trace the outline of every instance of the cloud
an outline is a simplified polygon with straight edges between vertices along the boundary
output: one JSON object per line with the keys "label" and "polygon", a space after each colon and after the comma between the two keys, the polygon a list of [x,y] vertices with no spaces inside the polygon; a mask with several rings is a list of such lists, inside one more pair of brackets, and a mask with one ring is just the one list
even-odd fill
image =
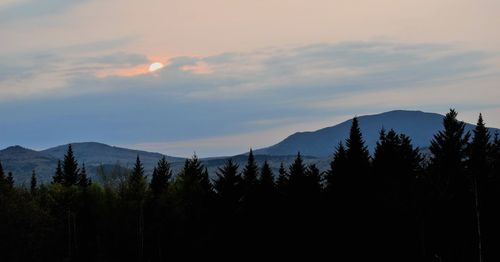
{"label": "cloud", "polygon": [[[500,78],[499,65],[490,61],[497,59],[495,54],[464,49],[452,45],[410,44],[387,42],[347,42],[336,44],[320,44],[281,48],[262,48],[254,51],[225,53],[212,56],[182,56],[169,58],[168,65],[152,74],[145,74],[121,76],[118,72],[99,76],[98,72],[115,69],[127,70],[147,64],[149,56],[135,53],[113,52],[75,54],[67,51],[32,54],[16,61],[13,57],[0,60],[13,62],[0,64],[0,127],[6,144],[26,144],[41,147],[73,141],[95,140],[113,144],[146,146],[173,154],[182,147],[202,150],[203,154],[243,151],[250,146],[258,146],[278,140],[293,132],[336,124],[329,119],[402,108],[444,112],[450,107],[469,111],[486,109],[490,112],[496,112],[500,106],[493,98],[500,96],[496,84]],[[201,73],[195,68],[210,68],[210,73]],[[490,120],[491,125],[500,124]],[[12,83],[17,87],[13,92]],[[200,149],[195,148],[198,142]]]}

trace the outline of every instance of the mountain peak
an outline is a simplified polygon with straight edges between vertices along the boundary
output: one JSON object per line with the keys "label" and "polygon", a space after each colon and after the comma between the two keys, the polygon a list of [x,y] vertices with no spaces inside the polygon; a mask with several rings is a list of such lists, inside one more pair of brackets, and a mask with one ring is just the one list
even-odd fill
{"label": "mountain peak", "polygon": [[[379,137],[379,133],[382,128],[389,129],[393,129],[397,132],[407,134],[412,140],[414,146],[422,148],[427,147],[435,134],[442,129],[442,120],[444,116],[436,113],[431,113],[415,110],[394,110],[377,114],[357,116],[359,123],[366,145],[372,154],[373,150]],[[297,132],[289,136],[282,141],[272,146],[266,148],[255,150],[255,154],[284,155],[296,154],[299,150],[304,155],[319,157],[331,156],[339,142],[344,141],[348,137],[352,119],[349,119],[341,123],[310,132]],[[473,130],[474,125],[468,124],[466,126],[467,131]],[[493,134],[497,129],[491,129]]]}

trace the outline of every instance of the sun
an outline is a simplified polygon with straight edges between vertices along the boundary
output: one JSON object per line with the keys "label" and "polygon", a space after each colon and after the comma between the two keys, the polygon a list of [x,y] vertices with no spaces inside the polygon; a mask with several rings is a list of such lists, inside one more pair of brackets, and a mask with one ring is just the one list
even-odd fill
{"label": "sun", "polygon": [[155,62],[150,65],[148,70],[150,71],[148,72],[153,72],[164,67],[165,66],[161,63],[159,62]]}

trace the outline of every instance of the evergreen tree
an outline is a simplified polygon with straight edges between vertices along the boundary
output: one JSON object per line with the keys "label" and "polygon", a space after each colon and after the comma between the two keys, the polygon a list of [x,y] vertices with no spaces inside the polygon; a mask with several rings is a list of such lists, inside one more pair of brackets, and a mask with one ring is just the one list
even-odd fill
{"label": "evergreen tree", "polygon": [[228,159],[222,168],[218,168],[218,170],[216,174],[217,178],[214,182],[214,188],[222,205],[224,209],[229,210],[235,210],[240,200],[241,196],[241,184],[242,180],[240,175],[238,174],[238,170],[239,166],[232,161],[232,159]]}
{"label": "evergreen tree", "polygon": [[[476,230],[478,241],[478,252],[480,257],[480,261],[484,260],[484,250],[481,249],[485,243],[483,233],[489,234],[486,232],[481,232],[485,225],[483,222],[482,215],[484,216],[487,208],[486,198],[489,194],[488,190],[489,180],[488,176],[490,172],[490,164],[488,160],[488,155],[491,147],[490,140],[491,137],[487,128],[486,128],[481,114],[480,114],[475,128],[473,132],[474,136],[470,145],[469,156],[469,172],[472,177],[476,218]],[[487,229],[489,228],[489,223],[486,223]]]}
{"label": "evergreen tree", "polygon": [[291,198],[297,200],[301,196],[303,192],[303,188],[306,183],[306,173],[305,175],[306,168],[301,157],[300,152],[299,153],[298,151],[297,156],[292,164],[290,165],[289,170],[289,193]]}
{"label": "evergreen tree", "polygon": [[246,191],[249,191],[254,189],[258,182],[258,177],[257,179],[258,173],[258,167],[255,160],[252,149],[250,149],[247,162],[243,170],[243,184],[244,186]]}
{"label": "evergreen tree", "polygon": [[82,166],[80,173],[79,172],[78,184],[80,187],[85,188],[91,185],[91,181],[88,177],[86,173],[85,163],[83,163]]}
{"label": "evergreen tree", "polygon": [[64,184],[64,176],[62,168],[62,165],[60,160],[58,160],[58,161],[55,173],[53,177],[52,178],[52,184]]}
{"label": "evergreen tree", "polygon": [[288,180],[289,180],[287,172],[284,166],[283,162],[281,162],[280,165],[278,172],[279,174],[276,183],[276,185],[280,192],[285,192],[288,185]]}
{"label": "evergreen tree", "polygon": [[71,143],[68,146],[67,152],[64,157],[64,160],[62,166],[63,175],[64,179],[63,180],[63,184],[68,187],[70,186],[77,185],[79,181],[79,173],[78,164],[73,152]]}
{"label": "evergreen tree", "polygon": [[353,117],[352,124],[350,130],[349,137],[346,142],[347,149],[346,152],[347,163],[352,174],[358,176],[366,176],[369,168],[369,153],[363,139],[359,125],[357,117]]}
{"label": "evergreen tree", "polygon": [[37,190],[37,182],[35,170],[33,170],[32,173],[30,184],[30,192],[32,195],[36,195],[35,194]]}
{"label": "evergreen tree", "polygon": [[152,178],[149,186],[154,197],[157,198],[161,195],[167,191],[169,185],[169,181],[172,176],[172,171],[169,163],[164,155],[158,162],[156,166],[153,171]]}
{"label": "evergreen tree", "polygon": [[320,196],[322,189],[322,173],[315,164],[311,164],[306,167],[305,174],[303,189],[304,198],[310,202],[310,206],[312,207],[319,204]]}
{"label": "evergreen tree", "polygon": [[467,156],[467,151],[470,134],[465,131],[465,123],[456,119],[457,115],[456,111],[452,109],[446,115],[443,120],[444,130],[438,132],[431,141],[430,150],[432,154],[430,161],[430,181],[434,188],[436,197],[433,200],[433,211],[434,217],[432,221],[434,228],[432,237],[429,235],[429,241],[433,241],[433,248],[440,250],[438,255],[448,261],[473,261],[472,254],[475,246],[470,236],[474,234],[473,229],[467,225],[474,225],[473,217],[473,199],[467,177],[465,168]]}
{"label": "evergreen tree", "polygon": [[186,160],[183,168],[177,177],[175,183],[178,196],[181,200],[188,202],[198,202],[203,203],[212,193],[212,186],[208,178],[208,174],[206,171],[206,169],[199,159],[195,153],[192,158]]}
{"label": "evergreen tree", "polygon": [[467,150],[470,134],[465,131],[465,123],[457,120],[457,112],[452,109],[446,115],[443,121],[444,130],[438,132],[434,137],[429,148],[432,154],[431,161],[431,166],[433,173],[432,179],[441,196],[446,196],[453,197],[457,194],[464,192],[466,189],[466,181],[464,171]]}
{"label": "evergreen tree", "polygon": [[420,164],[422,159],[417,148],[413,148],[411,141],[408,137],[402,134],[398,134],[392,129],[386,135],[385,130],[381,130],[379,140],[376,145],[373,162],[374,184],[373,182],[375,200],[373,205],[377,211],[371,219],[376,221],[377,227],[375,230],[379,230],[379,234],[385,234],[387,240],[376,248],[384,254],[392,253],[394,256],[406,261],[416,260],[415,255],[417,251],[415,237],[416,220],[415,205],[415,196],[416,178],[420,168]]}
{"label": "evergreen tree", "polygon": [[263,164],[261,168],[259,181],[260,191],[262,195],[266,195],[268,196],[274,194],[276,187],[274,180],[274,175],[266,159]]}
{"label": "evergreen tree", "polygon": [[335,188],[337,184],[341,178],[345,178],[347,171],[346,165],[347,163],[347,155],[343,143],[339,141],[336,151],[330,164],[330,168],[326,173],[326,193],[330,196],[335,192]]}
{"label": "evergreen tree", "polygon": [[146,189],[146,179],[144,175],[144,169],[139,157],[138,155],[133,169],[131,173],[128,177],[126,185],[127,187],[127,191],[129,199],[136,200],[143,200]]}

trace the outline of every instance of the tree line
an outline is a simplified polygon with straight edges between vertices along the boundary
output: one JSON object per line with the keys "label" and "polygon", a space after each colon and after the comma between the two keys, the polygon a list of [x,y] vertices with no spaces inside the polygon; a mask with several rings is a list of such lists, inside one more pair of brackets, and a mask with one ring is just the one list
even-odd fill
{"label": "tree line", "polygon": [[423,156],[406,135],[382,128],[374,153],[370,155],[364,143],[357,118],[353,119],[348,139],[335,147],[329,170],[321,171],[315,164],[305,165],[299,152],[291,166],[281,165],[276,175],[267,161],[258,166],[251,149],[246,164],[241,167],[229,158],[211,179],[201,160],[195,155],[186,161],[181,171],[174,175],[165,157],[159,160],[150,177],[146,175],[139,157],[130,173],[119,183],[94,183],[86,173],[85,165],[79,165],[70,144],[63,161],[58,162],[51,184],[38,185],[34,170],[29,188],[15,187],[12,173],[5,174],[0,162],[0,260],[5,261],[162,261],[198,257],[243,259],[254,254],[261,258],[287,258],[297,255],[307,255],[310,260],[320,257],[335,261],[364,261],[380,259],[390,261],[500,261],[500,139],[497,134],[489,134],[481,115],[472,134],[465,131],[465,124],[457,119],[457,112],[452,110],[443,118],[443,129],[433,136],[427,157]]}

